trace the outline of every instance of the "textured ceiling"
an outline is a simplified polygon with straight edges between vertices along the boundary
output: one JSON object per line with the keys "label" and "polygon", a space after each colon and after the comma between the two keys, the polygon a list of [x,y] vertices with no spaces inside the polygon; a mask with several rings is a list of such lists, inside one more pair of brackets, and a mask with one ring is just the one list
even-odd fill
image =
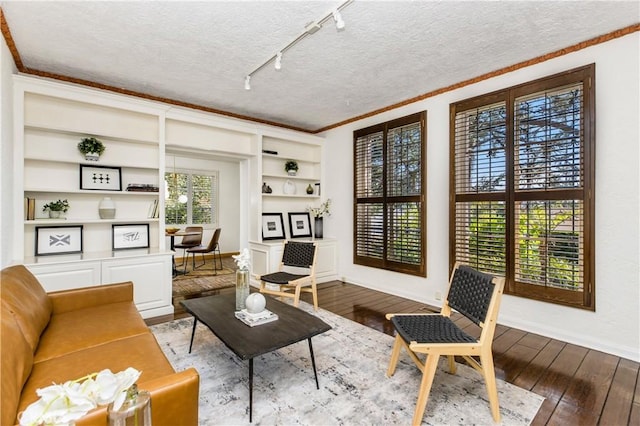
{"label": "textured ceiling", "polygon": [[89,81],[314,131],[486,73],[555,51],[640,22],[640,1],[568,1],[354,1],[341,11],[347,28],[338,32],[331,19],[319,31],[303,39],[284,54],[280,72],[270,64],[252,76],[251,91],[244,90],[244,77],[302,33],[307,23],[320,19],[343,2],[336,1],[132,2],[33,2],[7,1],[0,3],[16,47],[26,68]]}

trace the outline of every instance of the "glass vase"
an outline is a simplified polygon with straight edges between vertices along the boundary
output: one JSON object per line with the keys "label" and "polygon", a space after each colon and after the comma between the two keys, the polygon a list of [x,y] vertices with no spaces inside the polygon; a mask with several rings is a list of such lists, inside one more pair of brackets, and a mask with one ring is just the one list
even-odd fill
{"label": "glass vase", "polygon": [[108,405],[108,412],[109,426],[152,426],[151,411],[151,397],[149,392],[144,390],[138,391],[134,384],[127,397],[119,409],[115,410],[112,403]]}
{"label": "glass vase", "polygon": [[237,269],[236,272],[236,303],[235,310],[240,311],[246,308],[246,299],[249,295],[249,269]]}
{"label": "glass vase", "polygon": [[314,237],[320,239],[324,238],[323,237],[323,218],[321,217],[315,217],[314,222]]}

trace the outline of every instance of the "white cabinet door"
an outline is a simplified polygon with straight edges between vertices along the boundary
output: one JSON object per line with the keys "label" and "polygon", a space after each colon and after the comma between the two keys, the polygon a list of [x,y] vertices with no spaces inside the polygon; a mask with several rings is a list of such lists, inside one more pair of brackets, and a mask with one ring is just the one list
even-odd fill
{"label": "white cabinet door", "polygon": [[99,261],[85,262],[56,263],[48,264],[33,264],[25,265],[36,277],[47,292],[80,288],[97,285],[101,285],[101,266]]}
{"label": "white cabinet door", "polygon": [[163,315],[173,314],[171,271],[171,256],[167,255],[151,256],[103,260],[102,265],[102,280],[104,284],[126,281],[132,281],[134,285],[134,301],[142,316],[146,318]]}

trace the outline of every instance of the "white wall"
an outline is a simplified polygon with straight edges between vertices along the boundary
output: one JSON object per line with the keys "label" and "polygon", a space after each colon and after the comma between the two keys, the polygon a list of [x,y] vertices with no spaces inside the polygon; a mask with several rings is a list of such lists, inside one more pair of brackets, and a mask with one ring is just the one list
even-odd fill
{"label": "white wall", "polygon": [[[239,213],[240,205],[240,169],[239,160],[223,160],[213,157],[204,159],[201,153],[197,157],[190,157],[186,154],[177,154],[175,158],[175,169],[183,169],[209,171],[218,171],[219,185],[219,210],[218,225],[221,229],[219,244],[222,253],[237,252],[241,249],[240,236],[240,217]],[[208,244],[216,227],[205,227],[203,235],[202,244]],[[166,172],[172,172],[174,165],[174,155],[166,155]],[[177,255],[182,256],[181,250],[178,250]],[[167,238],[166,247],[170,246]]]}
{"label": "white wall", "polygon": [[[640,34],[636,33],[497,77],[368,118],[327,132],[324,161],[327,167],[326,194],[333,199],[333,215],[325,220],[328,234],[339,237],[341,253],[339,271],[346,281],[438,306],[442,303],[435,300],[435,291],[446,292],[448,273],[449,169],[449,104],[454,102],[592,63],[596,65],[596,312],[588,311],[510,296],[504,296],[499,319],[500,323],[622,356],[636,361],[640,360],[640,295],[639,172]],[[352,179],[353,173],[352,131],[422,110],[427,112],[427,279],[352,264],[353,263]],[[416,84],[416,94],[422,91]]]}
{"label": "white wall", "polygon": [[0,93],[1,97],[0,110],[1,121],[0,126],[0,162],[2,166],[0,173],[0,258],[0,267],[4,267],[10,263],[12,257],[13,237],[12,224],[14,220],[12,207],[13,189],[12,179],[13,171],[13,104],[13,95],[12,74],[17,72],[14,61],[3,37],[0,37],[2,41],[0,47]]}

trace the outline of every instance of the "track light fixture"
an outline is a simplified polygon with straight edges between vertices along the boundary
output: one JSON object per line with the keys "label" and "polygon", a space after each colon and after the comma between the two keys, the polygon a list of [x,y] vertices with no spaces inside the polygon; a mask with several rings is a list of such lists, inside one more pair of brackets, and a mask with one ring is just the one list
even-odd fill
{"label": "track light fixture", "polygon": [[345,28],[345,24],[339,11],[337,9],[332,12],[332,14],[335,22],[336,28],[339,31],[344,29]]}
{"label": "track light fixture", "polygon": [[276,55],[275,64],[274,66],[276,70],[280,70],[282,66],[281,64],[282,56],[282,52],[278,52]]}
{"label": "track light fixture", "polygon": [[345,27],[345,23],[341,15],[340,11],[355,0],[346,0],[338,7],[324,14],[321,18],[316,21],[312,21],[305,26],[304,31],[291,42],[249,73],[245,76],[244,88],[247,90],[251,90],[251,77],[260,70],[273,61],[275,70],[280,70],[282,66],[282,57],[283,53],[292,47],[304,38],[317,32],[327,20],[333,19],[335,21],[336,29],[341,32]]}

